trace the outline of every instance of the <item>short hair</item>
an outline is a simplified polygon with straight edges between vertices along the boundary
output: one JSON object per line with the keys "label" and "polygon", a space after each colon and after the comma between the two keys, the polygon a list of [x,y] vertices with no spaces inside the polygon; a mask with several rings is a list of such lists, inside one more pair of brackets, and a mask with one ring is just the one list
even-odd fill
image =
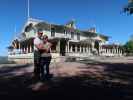
{"label": "short hair", "polygon": [[42,29],[38,29],[37,32],[39,33],[43,33],[43,30]]}
{"label": "short hair", "polygon": [[48,36],[47,35],[43,35],[43,39],[47,39],[46,38],[48,39]]}
{"label": "short hair", "polygon": [[38,34],[43,34],[43,32],[38,32]]}

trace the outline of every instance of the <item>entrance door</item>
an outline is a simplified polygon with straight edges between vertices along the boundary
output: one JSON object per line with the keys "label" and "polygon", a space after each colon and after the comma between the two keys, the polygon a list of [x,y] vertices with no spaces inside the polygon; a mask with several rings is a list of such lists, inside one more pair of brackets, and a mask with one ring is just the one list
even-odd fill
{"label": "entrance door", "polygon": [[60,54],[61,56],[65,56],[66,50],[65,52],[66,48],[66,40],[62,39],[60,41]]}
{"label": "entrance door", "polygon": [[97,52],[99,56],[99,42],[97,41],[95,41],[95,43],[94,47],[97,51]]}

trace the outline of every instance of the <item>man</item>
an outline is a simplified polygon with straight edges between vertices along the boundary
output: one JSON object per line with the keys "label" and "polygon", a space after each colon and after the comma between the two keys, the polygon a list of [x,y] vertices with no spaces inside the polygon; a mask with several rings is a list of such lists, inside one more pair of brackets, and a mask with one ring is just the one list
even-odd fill
{"label": "man", "polygon": [[44,33],[40,31],[37,33],[37,37],[35,37],[34,42],[34,77],[38,79],[40,79],[40,51],[38,50],[42,49],[40,45],[41,44],[43,43],[42,39],[41,39],[43,34]]}
{"label": "man", "polygon": [[[40,62],[41,62],[40,66],[41,65],[40,69],[41,67],[41,76],[42,80],[46,75],[46,79],[47,78],[51,77],[51,75],[49,71],[49,65],[51,61],[51,57],[52,58],[50,53],[52,44],[48,41],[48,37],[49,36],[45,35],[43,37],[43,44],[40,44],[40,46],[42,49],[41,51],[40,49],[41,55]],[[44,68],[44,66],[46,70],[46,74],[43,72],[45,71]]]}

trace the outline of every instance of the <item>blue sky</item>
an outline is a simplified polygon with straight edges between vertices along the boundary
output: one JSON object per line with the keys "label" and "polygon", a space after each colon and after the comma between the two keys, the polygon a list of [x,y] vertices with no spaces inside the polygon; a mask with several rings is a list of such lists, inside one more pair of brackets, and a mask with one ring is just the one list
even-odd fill
{"label": "blue sky", "polygon": [[[76,22],[77,28],[82,29],[87,29],[94,26],[96,27],[98,32],[107,35],[111,37],[109,42],[112,42],[125,43],[133,33],[133,27],[132,29],[133,23],[133,16],[126,16],[128,15],[122,13],[122,7],[123,7],[127,4],[127,0],[30,0],[30,16],[34,18],[38,18],[47,21],[51,23],[64,24],[68,21],[75,18]],[[14,32],[16,26],[16,32],[19,33],[27,19],[27,0],[0,0],[0,14],[1,12],[0,19],[0,55],[7,55],[7,51],[6,48],[10,43],[14,37],[15,36]]]}

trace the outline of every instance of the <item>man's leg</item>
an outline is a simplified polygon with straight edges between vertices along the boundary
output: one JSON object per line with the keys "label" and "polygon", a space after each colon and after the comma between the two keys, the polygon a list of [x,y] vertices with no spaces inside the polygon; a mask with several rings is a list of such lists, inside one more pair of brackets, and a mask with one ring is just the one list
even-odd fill
{"label": "man's leg", "polygon": [[51,74],[49,72],[49,66],[51,61],[51,57],[46,57],[46,75],[47,75]]}
{"label": "man's leg", "polygon": [[40,68],[41,76],[43,79],[44,75],[44,59],[45,58],[41,57],[40,62]]}
{"label": "man's leg", "polygon": [[39,64],[35,62],[34,65],[34,77],[38,79],[40,78],[40,66],[39,68],[40,65]]}
{"label": "man's leg", "polygon": [[40,58],[38,57],[38,53],[36,51],[34,54],[34,75],[36,78],[40,78]]}

